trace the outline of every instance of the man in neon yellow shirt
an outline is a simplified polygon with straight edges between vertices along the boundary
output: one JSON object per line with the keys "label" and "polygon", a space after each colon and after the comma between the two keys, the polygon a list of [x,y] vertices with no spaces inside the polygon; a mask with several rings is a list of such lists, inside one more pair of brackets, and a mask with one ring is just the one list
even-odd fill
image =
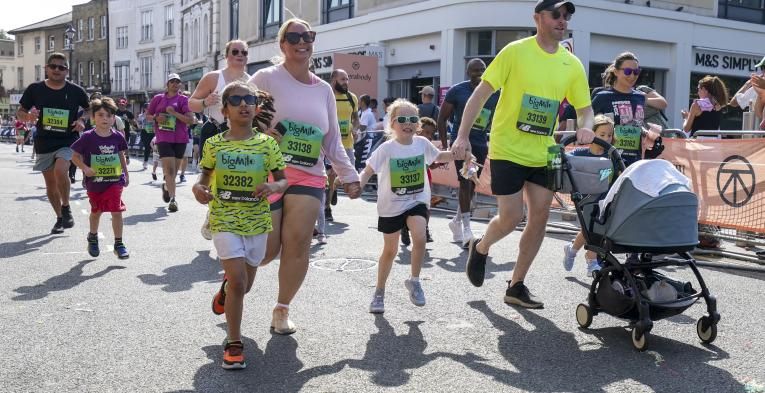
{"label": "man in neon yellow shirt", "polygon": [[483,284],[486,259],[491,245],[510,234],[524,216],[524,188],[528,207],[528,221],[520,240],[517,262],[504,299],[507,303],[529,308],[540,308],[544,305],[522,283],[543,241],[553,193],[547,187],[547,151],[555,142],[553,137],[560,103],[565,97],[576,108],[578,119],[577,139],[579,143],[590,143],[595,135],[591,130],[593,118],[587,79],[582,62],[560,45],[575,7],[571,1],[541,0],[536,4],[534,17],[537,29],[537,35],[512,42],[503,48],[482,76],[482,80],[467,103],[455,142],[451,148],[457,157],[470,157],[469,133],[472,126],[485,102],[494,91],[502,89],[493,119],[489,150],[491,165],[491,187],[498,204],[498,213],[491,221],[483,238],[470,243],[466,272],[472,284],[479,287]]}

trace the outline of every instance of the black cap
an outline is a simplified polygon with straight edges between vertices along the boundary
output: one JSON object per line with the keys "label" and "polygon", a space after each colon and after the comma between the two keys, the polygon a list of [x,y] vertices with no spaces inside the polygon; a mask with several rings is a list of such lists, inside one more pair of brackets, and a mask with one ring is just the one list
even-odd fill
{"label": "black cap", "polygon": [[565,5],[570,15],[575,13],[575,8],[574,4],[570,1],[548,0],[539,0],[536,5],[535,9],[535,13],[539,13],[545,10],[553,10]]}

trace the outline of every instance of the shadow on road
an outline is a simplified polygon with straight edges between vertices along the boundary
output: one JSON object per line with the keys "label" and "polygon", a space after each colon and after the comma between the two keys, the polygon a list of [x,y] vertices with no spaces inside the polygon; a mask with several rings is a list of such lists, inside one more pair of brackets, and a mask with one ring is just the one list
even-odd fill
{"label": "shadow on road", "polygon": [[[455,258],[431,258],[426,256],[426,259],[429,259],[428,263],[435,263],[435,265],[447,271],[455,273],[460,273],[465,272],[467,259],[467,250],[463,250],[460,255]],[[489,256],[486,261],[486,266],[485,279],[492,279],[498,276],[500,272],[511,272],[514,268],[517,262],[513,261],[500,264],[496,264],[491,256]]]}
{"label": "shadow on road", "polygon": [[0,258],[11,258],[16,257],[37,251],[43,246],[58,238],[63,237],[63,235],[59,236],[54,236],[47,234],[45,234],[14,242],[9,242],[0,244]]}
{"label": "shadow on road", "polygon": [[65,273],[50,278],[43,283],[33,286],[23,286],[13,290],[20,295],[11,298],[15,301],[22,301],[37,300],[46,297],[52,292],[63,291],[71,289],[86,281],[101,277],[113,270],[125,269],[125,266],[112,265],[96,273],[87,276],[83,275],[83,269],[86,265],[95,261],[95,259],[91,259],[82,261]]}
{"label": "shadow on road", "polygon": [[161,221],[168,216],[167,210],[164,206],[162,207],[156,207],[155,212],[151,213],[135,215],[130,215],[126,216],[123,220],[124,225],[135,225],[139,223],[146,222],[154,222]]}
{"label": "shadow on road", "polygon": [[[486,375],[515,389],[527,391],[548,392],[560,391],[585,392],[601,391],[610,384],[626,382],[633,386],[636,382],[652,388],[657,392],[674,392],[693,386],[702,390],[704,386],[715,386],[716,391],[743,391],[743,387],[729,372],[711,365],[713,361],[727,358],[729,354],[715,346],[702,347],[651,335],[648,352],[640,353],[633,350],[627,329],[614,327],[587,330],[592,340],[581,345],[575,338],[573,333],[562,331],[551,321],[538,315],[538,311],[517,308],[518,313],[532,328],[528,328],[519,322],[495,313],[482,300],[467,303],[470,307],[482,313],[501,334],[498,338],[498,351],[513,368],[505,369],[486,364],[477,356],[471,353],[452,358],[473,370]],[[695,335],[689,328],[689,341],[697,342]]]}
{"label": "shadow on road", "polygon": [[220,264],[211,258],[209,249],[204,251],[198,251],[198,256],[194,258],[191,262],[169,267],[163,270],[164,275],[148,274],[143,274],[137,276],[145,285],[158,285],[163,286],[162,290],[166,292],[177,292],[190,290],[193,284],[199,282],[216,282],[220,280],[222,268]]}

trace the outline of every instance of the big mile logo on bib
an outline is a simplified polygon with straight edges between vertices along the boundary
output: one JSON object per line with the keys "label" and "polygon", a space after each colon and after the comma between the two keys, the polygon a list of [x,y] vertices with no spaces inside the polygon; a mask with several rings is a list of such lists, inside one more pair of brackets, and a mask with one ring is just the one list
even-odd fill
{"label": "big mile logo on bib", "polygon": [[299,166],[312,167],[316,165],[321,151],[321,147],[324,135],[318,127],[305,123],[288,120],[283,120],[276,125],[275,129],[283,135],[280,145],[284,160],[286,163]]}
{"label": "big mile logo on bib", "polygon": [[425,170],[424,159],[424,155],[414,156],[416,157],[402,158],[390,158],[391,191],[397,195],[407,195],[419,193],[424,190]]}

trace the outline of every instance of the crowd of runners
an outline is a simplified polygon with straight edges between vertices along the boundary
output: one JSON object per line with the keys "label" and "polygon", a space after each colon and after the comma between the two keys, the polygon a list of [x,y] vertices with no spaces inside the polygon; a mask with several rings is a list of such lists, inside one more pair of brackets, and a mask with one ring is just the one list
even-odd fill
{"label": "crowd of runners", "polygon": [[[430,168],[454,160],[459,180],[459,209],[448,225],[453,240],[468,250],[466,273],[472,285],[481,287],[490,248],[508,235],[525,219],[518,257],[503,300],[530,309],[544,306],[524,282],[544,238],[553,192],[548,186],[548,148],[555,144],[554,133],[565,119],[576,119],[576,137],[579,144],[589,144],[596,135],[618,147],[629,164],[660,150],[646,121],[649,108],[663,110],[667,103],[656,91],[635,89],[641,65],[632,53],[620,54],[604,75],[605,87],[591,95],[582,62],[560,44],[576,6],[571,1],[539,0],[534,11],[537,35],[509,43],[488,66],[478,58],[467,62],[467,80],[450,87],[440,108],[433,104],[435,92],[431,86],[421,89],[422,103],[418,106],[405,99],[386,100],[383,119],[373,114],[373,98],[352,94],[347,73],[336,69],[328,84],[310,71],[316,32],[302,19],[284,21],[278,33],[280,56],[272,66],[247,75],[247,43],[236,39],[225,45],[225,68],[204,75],[194,92],[184,94],[178,74],[167,75],[165,92],[155,95],[137,117],[125,108],[126,101],[87,96],[82,88],[66,80],[69,67],[65,55],[54,53],[47,59],[45,80],[28,86],[21,99],[18,120],[35,124],[35,170],[42,172],[55,220],[51,233],[61,233],[75,225],[69,203],[71,163],[82,171],[91,206],[87,248],[90,256],[100,255],[97,233],[102,213],[111,213],[115,254],[120,258],[130,257],[122,236],[123,192],[130,184],[128,147],[139,129],[144,170],[153,156],[153,179],[162,165],[162,198],[169,212],[178,212],[177,181],[185,181],[185,166],[191,157],[201,172],[191,190],[196,200],[209,208],[200,232],[214,245],[225,273],[221,284],[212,298],[212,312],[225,315],[227,327],[222,366],[231,370],[245,367],[241,328],[244,296],[252,289],[257,270],[279,257],[277,302],[272,312],[271,327],[276,334],[292,334],[298,329],[288,314],[308,271],[311,239],[325,242],[325,222],[333,220],[331,206],[338,203],[336,190],[341,187],[350,199],[358,198],[372,177],[376,176],[378,227],[384,241],[369,312],[384,313],[386,283],[401,240],[411,247],[411,274],[404,284],[415,307],[427,304],[419,274],[425,255],[425,243],[432,238],[428,226],[431,197]],[[471,230],[471,207],[476,185],[473,179],[480,174],[487,157],[491,162],[491,186],[498,208],[481,239]],[[357,171],[353,142],[381,129],[387,138]],[[728,100],[716,95],[717,82],[701,82],[698,94],[719,106]],[[569,271],[584,241],[580,236],[564,249],[563,266]],[[694,106],[687,121],[705,122],[706,111]],[[573,154],[601,156],[605,152],[593,145]],[[598,260],[588,252],[587,271],[598,270]],[[432,142],[439,138],[441,150]]]}

